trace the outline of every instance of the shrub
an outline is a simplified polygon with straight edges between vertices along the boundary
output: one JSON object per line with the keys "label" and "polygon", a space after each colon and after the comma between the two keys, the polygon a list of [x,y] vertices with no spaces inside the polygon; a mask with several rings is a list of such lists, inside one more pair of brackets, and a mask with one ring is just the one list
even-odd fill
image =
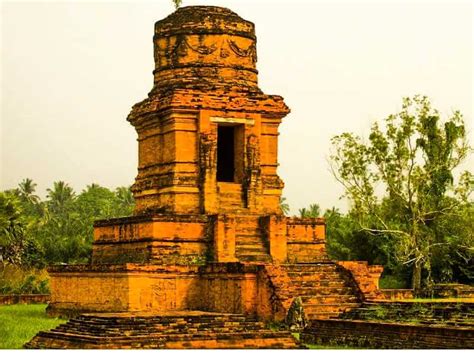
{"label": "shrub", "polygon": [[0,294],[46,294],[50,292],[49,287],[49,276],[45,269],[37,270],[39,269],[23,269],[18,266],[10,264],[0,265]]}

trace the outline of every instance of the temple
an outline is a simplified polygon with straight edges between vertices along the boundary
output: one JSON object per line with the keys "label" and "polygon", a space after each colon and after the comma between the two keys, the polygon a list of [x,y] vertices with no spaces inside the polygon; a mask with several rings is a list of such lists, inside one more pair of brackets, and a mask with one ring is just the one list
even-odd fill
{"label": "temple", "polygon": [[175,312],[216,312],[248,316],[261,321],[285,321],[296,299],[301,301],[307,319],[328,319],[357,306],[365,299],[377,296],[377,283],[382,269],[362,263],[337,263],[329,260],[325,251],[325,221],[320,218],[292,218],[283,216],[279,203],[284,183],[277,174],[279,124],[290,111],[281,96],[264,94],[258,85],[256,38],[254,25],[226,8],[193,6],[181,8],[154,25],[154,85],[146,99],[134,105],[127,119],[138,134],[138,174],[132,188],[137,205],[133,216],[95,222],[91,264],[51,266],[52,299],[47,312],[57,314],[150,312],[155,314]]}

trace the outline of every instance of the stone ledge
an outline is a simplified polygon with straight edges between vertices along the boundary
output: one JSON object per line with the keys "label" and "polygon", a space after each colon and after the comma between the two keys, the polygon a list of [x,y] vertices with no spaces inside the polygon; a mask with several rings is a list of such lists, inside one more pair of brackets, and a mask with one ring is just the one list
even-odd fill
{"label": "stone ledge", "polygon": [[29,304],[46,303],[50,301],[50,294],[10,294],[8,295],[0,295],[0,305],[24,304]]}
{"label": "stone ledge", "polygon": [[313,320],[301,335],[301,340],[306,343],[324,345],[341,345],[367,348],[400,349],[451,349],[449,348],[467,349],[474,348],[474,328],[465,327],[435,326],[408,324],[399,324],[376,322],[372,322],[357,320]]}
{"label": "stone ledge", "polygon": [[66,265],[56,265],[48,267],[48,272],[52,274],[57,273],[74,273],[93,272],[97,273],[136,272],[165,273],[175,272],[179,273],[255,273],[263,266],[254,264],[235,262],[229,263],[208,263],[204,266],[192,265],[164,265],[142,264],[135,263],[113,264],[88,264]]}
{"label": "stone ledge", "polygon": [[149,222],[161,221],[184,222],[190,222],[205,223],[209,220],[207,215],[188,214],[145,214],[143,215],[138,215],[126,217],[113,218],[109,219],[98,220],[94,222],[94,227],[98,227],[109,226],[120,224],[127,224]]}

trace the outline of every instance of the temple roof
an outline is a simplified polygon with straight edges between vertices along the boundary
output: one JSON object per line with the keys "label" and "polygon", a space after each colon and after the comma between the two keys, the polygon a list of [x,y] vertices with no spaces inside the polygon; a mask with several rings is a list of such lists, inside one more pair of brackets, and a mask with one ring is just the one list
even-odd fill
{"label": "temple roof", "polygon": [[155,67],[154,74],[155,78],[153,93],[167,91],[182,88],[206,90],[211,91],[217,88],[226,88],[233,91],[259,92],[256,65],[257,57],[255,27],[253,23],[245,20],[227,8],[211,6],[188,6],[177,10],[164,19],[155,23],[154,46]]}
{"label": "temple roof", "polygon": [[255,27],[253,23],[243,19],[234,12],[226,8],[214,6],[188,6],[180,8],[165,18],[155,23],[155,36],[165,37],[180,34],[234,34],[250,38],[255,40]]}

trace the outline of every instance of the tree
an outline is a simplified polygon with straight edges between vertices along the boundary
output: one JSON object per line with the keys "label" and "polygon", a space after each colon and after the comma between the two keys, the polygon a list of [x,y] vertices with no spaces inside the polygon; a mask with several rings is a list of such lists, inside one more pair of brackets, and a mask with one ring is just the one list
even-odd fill
{"label": "tree", "polygon": [[95,183],[88,185],[78,196],[67,183],[60,181],[54,182],[53,187],[47,190],[47,198],[43,202],[35,193],[36,184],[30,179],[25,179],[19,184],[18,188],[0,193],[0,260],[23,267],[35,266],[42,267],[46,264],[86,262],[90,259],[93,236],[93,224],[95,220],[132,215],[134,207],[134,200],[130,187],[119,187],[112,191]]}
{"label": "tree", "polygon": [[366,261],[370,264],[381,265],[384,267],[384,279],[389,276],[391,284],[389,288],[406,288],[409,283],[409,276],[405,265],[398,263],[393,252],[393,248],[394,241],[389,235],[383,234],[375,238],[368,232],[361,229],[355,216],[351,213],[343,214],[336,207],[325,211],[324,216],[326,223],[326,250],[331,260],[353,260]]}
{"label": "tree", "polygon": [[77,197],[71,187],[66,183],[60,181],[54,183],[53,189],[48,189],[47,200],[45,204],[47,208],[47,212],[44,217],[38,221],[35,232],[44,247],[48,261],[54,263],[69,263],[86,262],[90,259],[93,237],[93,225],[95,220],[112,218],[131,214],[134,207],[134,201],[129,187],[118,187],[114,192],[95,183],[88,185]]}
{"label": "tree", "polygon": [[135,202],[133,196],[130,186],[126,187],[122,186],[123,187],[117,187],[115,191],[115,195],[117,200],[117,208],[115,212],[115,216],[127,216],[132,214],[135,206]]}
{"label": "tree", "polygon": [[442,125],[439,112],[431,107],[428,97],[415,96],[414,98],[404,98],[401,112],[386,117],[383,129],[376,122],[372,127],[368,143],[352,133],[344,133],[331,139],[334,150],[331,156],[331,166],[334,176],[345,187],[345,195],[351,203],[351,212],[362,230],[379,237],[388,236],[393,239],[394,254],[402,263],[412,266],[412,287],[419,292],[423,276],[427,282],[431,269],[432,255],[437,248],[448,245],[450,241],[445,234],[437,234],[435,226],[443,218],[448,218],[457,214],[462,204],[468,203],[470,183],[472,176],[469,172],[464,172],[456,183],[452,172],[462,163],[470,151],[465,134],[465,128],[461,112],[455,111]]}
{"label": "tree", "polygon": [[62,181],[53,182],[53,189],[47,189],[47,199],[45,202],[45,207],[46,211],[41,219],[37,222],[35,233],[44,248],[47,261],[52,263],[82,261],[84,258],[84,253],[78,240],[77,236],[80,231],[81,220],[79,215],[75,210],[76,195],[73,189],[66,183]]}
{"label": "tree", "polygon": [[320,216],[321,212],[320,206],[317,204],[310,204],[308,208],[303,208],[299,209],[299,213],[301,218],[315,218]]}
{"label": "tree", "polygon": [[459,209],[455,213],[445,216],[439,217],[433,226],[434,233],[436,242],[447,240],[432,251],[432,263],[428,278],[443,282],[450,282],[454,281],[464,283],[474,283],[474,203],[470,202],[461,205]]}
{"label": "tree", "polygon": [[6,193],[2,192],[0,195],[0,235],[1,259],[10,263],[17,264],[21,264],[21,258],[23,243],[24,225],[21,220],[21,210],[20,210],[18,197],[11,193]]}
{"label": "tree", "polygon": [[47,199],[48,197],[47,205],[49,209],[52,213],[59,214],[65,214],[71,210],[74,201],[76,197],[73,189],[66,183],[62,181],[58,181],[53,183],[53,189],[47,189]]}
{"label": "tree", "polygon": [[20,197],[23,201],[33,205],[37,204],[40,200],[38,196],[34,194],[36,189],[37,184],[32,181],[34,180],[27,178],[21,181],[18,186],[19,194]]}
{"label": "tree", "polygon": [[173,0],[173,1],[175,8],[176,9],[177,9],[181,6],[182,2],[182,0]]}
{"label": "tree", "polygon": [[286,197],[281,197],[280,200],[280,208],[282,212],[284,215],[288,215],[290,210],[290,207],[287,201]]}
{"label": "tree", "polygon": [[21,207],[21,202],[15,190],[13,191],[0,192],[0,261],[12,264],[29,267],[41,263],[43,256],[42,250],[36,241],[29,236],[26,232],[27,228],[27,221]]}

